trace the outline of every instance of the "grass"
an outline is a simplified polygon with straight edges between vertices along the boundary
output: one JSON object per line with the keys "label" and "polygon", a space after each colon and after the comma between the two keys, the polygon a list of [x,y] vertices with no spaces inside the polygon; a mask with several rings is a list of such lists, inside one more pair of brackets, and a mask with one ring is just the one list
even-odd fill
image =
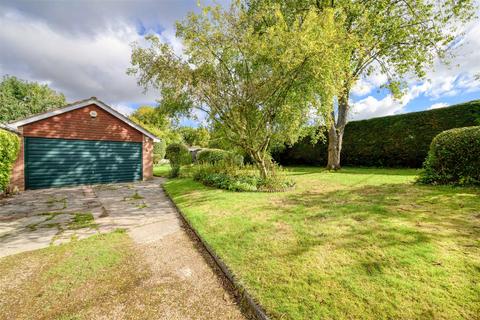
{"label": "grass", "polygon": [[162,165],[158,165],[153,168],[153,175],[157,177],[168,177],[170,172],[171,168],[169,164],[164,164]]}
{"label": "grass", "polygon": [[274,319],[479,319],[480,310],[480,189],[420,186],[413,183],[418,171],[407,169],[377,169],[347,168],[337,172],[328,172],[320,168],[297,167],[290,169],[289,175],[297,184],[296,190],[280,193],[236,193],[208,188],[188,178],[169,180],[165,188],[192,224]]}
{"label": "grass", "polygon": [[146,276],[139,259],[134,254],[133,244],[127,234],[119,230],[115,232],[93,236],[83,240],[75,240],[66,244],[10,256],[0,259],[0,293],[1,319],[77,319],[90,318],[92,312],[102,314],[102,308],[109,309],[108,305],[117,299],[128,301],[124,293],[127,292]]}

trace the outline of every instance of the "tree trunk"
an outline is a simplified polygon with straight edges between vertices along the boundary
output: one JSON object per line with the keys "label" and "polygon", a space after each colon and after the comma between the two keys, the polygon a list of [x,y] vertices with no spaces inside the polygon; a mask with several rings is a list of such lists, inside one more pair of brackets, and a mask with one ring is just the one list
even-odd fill
{"label": "tree trunk", "polygon": [[337,170],[341,168],[340,159],[341,161],[341,140],[344,134],[337,130],[336,125],[332,123],[329,129],[328,136],[328,157],[327,170]]}
{"label": "tree trunk", "polygon": [[264,156],[263,156],[258,153],[251,153],[250,155],[255,162],[256,165],[259,170],[261,178],[264,179],[268,177],[268,167]]}
{"label": "tree trunk", "polygon": [[268,170],[264,160],[261,160],[258,164],[258,165],[262,179],[264,179],[268,177]]}
{"label": "tree trunk", "polygon": [[328,136],[328,159],[327,170],[339,170],[341,167],[341,153],[343,138],[344,130],[347,122],[349,107],[348,101],[349,95],[349,90],[345,90],[344,94],[339,97],[338,108],[338,116],[335,120],[335,115],[332,111],[332,122],[329,129]]}

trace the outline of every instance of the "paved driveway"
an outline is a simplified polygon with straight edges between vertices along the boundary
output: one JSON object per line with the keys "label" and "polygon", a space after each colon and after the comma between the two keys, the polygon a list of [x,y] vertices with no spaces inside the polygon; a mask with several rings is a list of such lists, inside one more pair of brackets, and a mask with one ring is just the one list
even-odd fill
{"label": "paved driveway", "polygon": [[[80,239],[102,232],[108,232],[118,228],[127,229],[134,241],[138,243],[151,243],[180,230],[181,224],[176,211],[160,187],[161,178],[145,182],[74,187],[68,188],[27,191],[11,198],[0,200],[0,257],[64,242],[69,241],[74,237]],[[84,223],[78,223],[80,219]]]}
{"label": "paved driveway", "polygon": [[187,234],[183,227],[179,215],[161,188],[162,178],[157,178],[147,182],[129,183],[27,191],[11,198],[0,200],[0,257],[69,241],[73,238],[84,238],[98,233],[111,231],[117,228],[126,229],[155,275],[150,281],[166,284],[169,289],[163,292],[162,313],[169,319],[244,319],[232,297],[223,284],[223,280],[212,268],[212,263],[199,246]]}

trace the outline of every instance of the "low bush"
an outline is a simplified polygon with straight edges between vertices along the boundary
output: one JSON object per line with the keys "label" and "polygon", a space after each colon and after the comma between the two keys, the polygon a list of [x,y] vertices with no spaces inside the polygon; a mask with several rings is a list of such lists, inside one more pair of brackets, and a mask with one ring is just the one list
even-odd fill
{"label": "low bush", "polygon": [[219,162],[215,164],[203,164],[197,165],[193,174],[193,179],[197,181],[201,182],[205,185],[226,190],[240,192],[247,192],[260,191],[271,192],[284,191],[294,186],[293,182],[287,178],[282,170],[278,168],[272,172],[272,175],[265,180],[260,177],[256,168],[252,166],[236,166],[223,162]]}
{"label": "low bush", "polygon": [[221,162],[226,162],[232,165],[240,166],[243,165],[243,156],[237,154],[232,152],[227,151],[220,149],[203,149],[198,153],[197,158],[197,162],[201,164],[215,164]]}
{"label": "low bush", "polygon": [[17,157],[20,146],[20,139],[16,134],[0,129],[0,193],[4,193],[9,183],[13,165]]}
{"label": "low bush", "polygon": [[192,160],[190,153],[188,149],[185,145],[178,143],[171,143],[166,149],[166,158],[169,159],[170,165],[172,169],[170,173],[171,177],[177,177],[179,174],[181,166],[189,164],[193,161]]}
{"label": "low bush", "polygon": [[430,184],[459,184],[461,185],[474,184],[480,185],[480,126],[460,128],[445,131],[437,135],[432,141],[428,155],[424,165],[424,171],[419,178],[419,182]]}

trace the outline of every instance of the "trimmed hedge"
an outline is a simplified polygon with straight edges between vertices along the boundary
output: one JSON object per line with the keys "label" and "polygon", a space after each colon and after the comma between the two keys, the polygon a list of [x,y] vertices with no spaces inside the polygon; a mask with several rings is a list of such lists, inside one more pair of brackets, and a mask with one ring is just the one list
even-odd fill
{"label": "trimmed hedge", "polygon": [[433,140],[431,144],[429,153],[424,165],[425,170],[419,178],[419,182],[431,184],[480,184],[480,126],[474,127],[458,128],[445,131],[436,136]]}
{"label": "trimmed hedge", "polygon": [[197,155],[197,162],[201,164],[214,164],[218,163],[222,161],[228,162],[235,165],[243,165],[243,156],[227,151],[220,149],[202,149]]}
{"label": "trimmed hedge", "polygon": [[17,157],[20,146],[20,141],[19,137],[15,134],[2,129],[0,129],[0,192],[4,193],[8,186],[10,179],[12,168],[15,161]]}
{"label": "trimmed hedge", "polygon": [[[439,109],[370,119],[366,120],[349,122],[345,129],[342,153],[342,165],[361,166],[410,167],[417,168],[421,167],[427,155],[431,141],[438,134],[443,131],[455,128],[480,125],[480,99],[466,103]],[[323,166],[327,164],[328,142],[321,141],[313,145],[308,137],[292,146],[273,155],[276,161],[284,165],[294,165],[303,164]]]}

